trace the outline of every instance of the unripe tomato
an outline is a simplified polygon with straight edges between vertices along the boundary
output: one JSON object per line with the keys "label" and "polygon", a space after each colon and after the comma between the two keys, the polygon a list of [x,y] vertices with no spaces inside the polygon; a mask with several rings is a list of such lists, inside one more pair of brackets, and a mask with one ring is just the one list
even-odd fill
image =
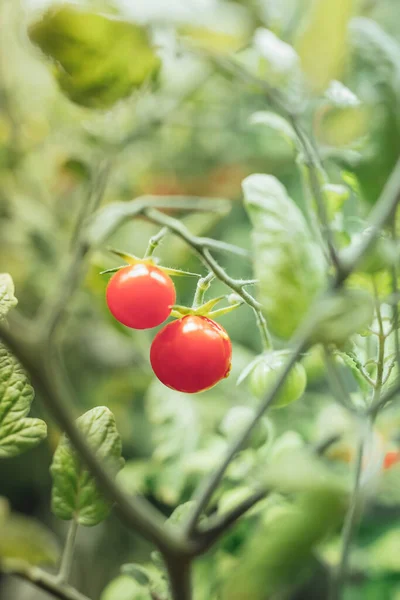
{"label": "unripe tomato", "polygon": [[151,364],[155,374],[165,385],[175,390],[188,393],[200,392],[210,388],[222,379],[228,376],[231,368],[232,345],[228,334],[218,323],[204,316],[191,315],[184,317],[169,324],[159,331],[152,343],[150,355]]}
{"label": "unripe tomato", "polygon": [[[285,358],[280,352],[265,355],[265,360],[260,360],[256,365],[251,373],[249,382],[251,392],[258,398],[262,398],[267,391],[273,387],[280,372],[284,366],[285,362]],[[274,402],[273,406],[277,407],[284,406],[299,399],[305,391],[307,380],[305,369],[301,363],[295,363],[284,383]]]}
{"label": "unripe tomato", "polygon": [[176,299],[175,287],[170,277],[155,266],[144,263],[139,263],[122,268],[113,275],[109,282],[106,293],[107,304],[114,317],[123,324],[134,329],[145,329],[155,327],[165,321],[170,314]]}
{"label": "unripe tomato", "polygon": [[391,467],[400,462],[400,452],[398,451],[388,451],[385,456],[383,466],[384,470],[391,468]]}

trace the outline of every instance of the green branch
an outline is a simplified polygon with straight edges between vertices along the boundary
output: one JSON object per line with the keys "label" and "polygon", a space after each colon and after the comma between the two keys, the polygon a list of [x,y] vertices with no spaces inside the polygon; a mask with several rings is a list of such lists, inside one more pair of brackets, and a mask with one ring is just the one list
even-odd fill
{"label": "green branch", "polygon": [[342,533],[342,547],[339,565],[332,582],[332,586],[330,596],[330,600],[340,600],[346,583],[348,570],[348,564],[350,555],[351,545],[360,515],[361,491],[361,479],[363,459],[365,452],[365,448],[368,442],[368,437],[370,429],[368,421],[368,428],[364,427],[359,439],[354,474],[353,490],[351,495],[349,507],[345,520]]}
{"label": "green branch", "polygon": [[72,570],[73,561],[78,524],[77,520],[74,517],[70,522],[61,560],[59,571],[57,576],[57,580],[61,583],[68,583]]}
{"label": "green branch", "polygon": [[24,563],[7,567],[2,567],[3,574],[14,576],[31,584],[37,588],[49,593],[60,600],[90,600],[90,598],[81,593],[71,586],[64,583],[59,582],[56,577],[48,573],[37,567],[34,567]]}

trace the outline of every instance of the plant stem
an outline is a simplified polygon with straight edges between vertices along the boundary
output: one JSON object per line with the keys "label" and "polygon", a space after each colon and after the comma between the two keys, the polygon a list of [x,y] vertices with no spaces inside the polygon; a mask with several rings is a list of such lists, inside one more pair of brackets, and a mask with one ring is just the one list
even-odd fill
{"label": "plant stem", "polygon": [[75,545],[77,532],[78,528],[78,522],[74,517],[70,522],[66,540],[61,560],[60,568],[58,573],[57,580],[61,583],[68,583],[71,574],[74,555]]}
{"label": "plant stem", "polygon": [[205,551],[212,546],[217,539],[231,527],[246,513],[261,500],[268,496],[269,490],[265,489],[255,490],[251,495],[230,511],[210,518],[206,526],[204,527],[199,527],[196,538],[204,544],[203,551]]}
{"label": "plant stem", "polygon": [[340,270],[340,264],[338,255],[335,246],[332,232],[330,228],[324,193],[320,184],[319,175],[319,161],[316,156],[312,144],[304,131],[298,122],[298,118],[290,114],[290,121],[305,155],[306,161],[306,165],[309,175],[310,187],[316,202],[317,210],[323,233],[325,237],[331,261],[337,270]]}
{"label": "plant stem", "polygon": [[[400,324],[399,319],[399,313],[398,302],[395,301],[392,306],[392,320],[395,339],[395,349],[397,368],[399,372],[400,369],[400,335],[399,328]],[[399,295],[398,281],[398,269],[397,264],[393,264],[391,269],[392,289],[392,293],[395,298]],[[396,221],[397,215],[397,210],[395,210],[393,216],[391,227],[392,238],[395,244],[398,240],[397,233],[397,225]]]}
{"label": "plant stem", "polygon": [[39,568],[31,566],[25,563],[17,564],[9,567],[2,567],[3,572],[8,575],[22,579],[30,583],[39,589],[49,593],[60,600],[90,600],[90,598],[81,593],[71,586],[58,581],[57,578]]}
{"label": "plant stem", "polygon": [[168,573],[171,593],[173,600],[192,600],[192,592],[191,569],[192,565],[190,559],[182,557],[171,557],[165,556],[164,559],[165,560]]}
{"label": "plant stem", "polygon": [[209,273],[198,281],[194,298],[192,308],[196,309],[203,304],[206,291],[208,290],[212,281],[215,277],[215,274],[212,272]]}
{"label": "plant stem", "polygon": [[159,245],[162,240],[168,232],[168,228],[164,227],[158,232],[158,233],[150,238],[146,251],[144,255],[144,258],[148,258],[152,256],[155,250]]}
{"label": "plant stem", "polygon": [[359,513],[362,465],[365,448],[370,430],[371,428],[363,426],[364,431],[360,434],[355,467],[353,489],[347,514],[345,520],[342,533],[342,548],[339,566],[333,580],[331,589],[330,600],[341,600],[343,589],[346,582],[351,545],[357,524]]}

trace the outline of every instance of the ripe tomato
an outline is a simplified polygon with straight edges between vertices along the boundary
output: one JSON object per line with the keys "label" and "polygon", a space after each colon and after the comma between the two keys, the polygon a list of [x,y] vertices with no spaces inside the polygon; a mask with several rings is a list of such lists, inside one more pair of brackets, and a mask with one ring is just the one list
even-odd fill
{"label": "ripe tomato", "polygon": [[106,293],[107,304],[114,317],[123,324],[134,329],[143,329],[152,328],[160,324],[167,319],[176,300],[175,288],[171,278],[155,266],[144,263],[139,263],[122,268],[113,275],[109,282]]}
{"label": "ripe tomato", "polygon": [[229,375],[231,365],[232,347],[230,339],[226,331],[216,322],[206,317],[194,315],[190,315],[173,322],[164,327],[156,336],[152,343],[150,355],[151,364],[155,374],[165,385],[175,390],[188,393],[200,392],[212,387],[219,381]]}
{"label": "ripe tomato", "polygon": [[[250,376],[250,391],[258,398],[262,398],[267,391],[274,385],[280,371],[284,365],[285,361],[284,357],[280,352],[265,354],[265,360],[260,361],[253,370]],[[295,363],[273,404],[276,407],[284,406],[299,399],[305,391],[307,380],[306,371],[301,363]]]}
{"label": "ripe tomato", "polygon": [[395,465],[395,464],[400,462],[400,452],[398,451],[388,451],[385,456],[384,458],[383,467],[385,470],[390,468]]}

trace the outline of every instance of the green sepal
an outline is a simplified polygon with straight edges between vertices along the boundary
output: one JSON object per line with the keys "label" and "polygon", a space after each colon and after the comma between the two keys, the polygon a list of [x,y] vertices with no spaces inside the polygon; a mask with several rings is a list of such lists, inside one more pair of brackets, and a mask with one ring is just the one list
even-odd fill
{"label": "green sepal", "polygon": [[154,262],[150,259],[142,259],[130,253],[124,252],[114,248],[109,247],[108,250],[109,251],[114,254],[125,260],[127,264],[133,265],[141,262],[150,263]]}
{"label": "green sepal", "polygon": [[195,273],[182,270],[160,266],[158,268],[165,273],[170,276],[182,276],[197,277],[198,279],[202,275]]}
{"label": "green sepal", "polygon": [[236,303],[231,305],[208,313],[208,316],[214,319],[214,318],[222,316],[229,313],[239,307],[243,305],[243,302],[238,302]]}
{"label": "green sepal", "polygon": [[123,265],[121,266],[110,268],[100,272],[99,274],[101,275],[114,273],[119,271],[121,269],[125,267],[127,265]]}

